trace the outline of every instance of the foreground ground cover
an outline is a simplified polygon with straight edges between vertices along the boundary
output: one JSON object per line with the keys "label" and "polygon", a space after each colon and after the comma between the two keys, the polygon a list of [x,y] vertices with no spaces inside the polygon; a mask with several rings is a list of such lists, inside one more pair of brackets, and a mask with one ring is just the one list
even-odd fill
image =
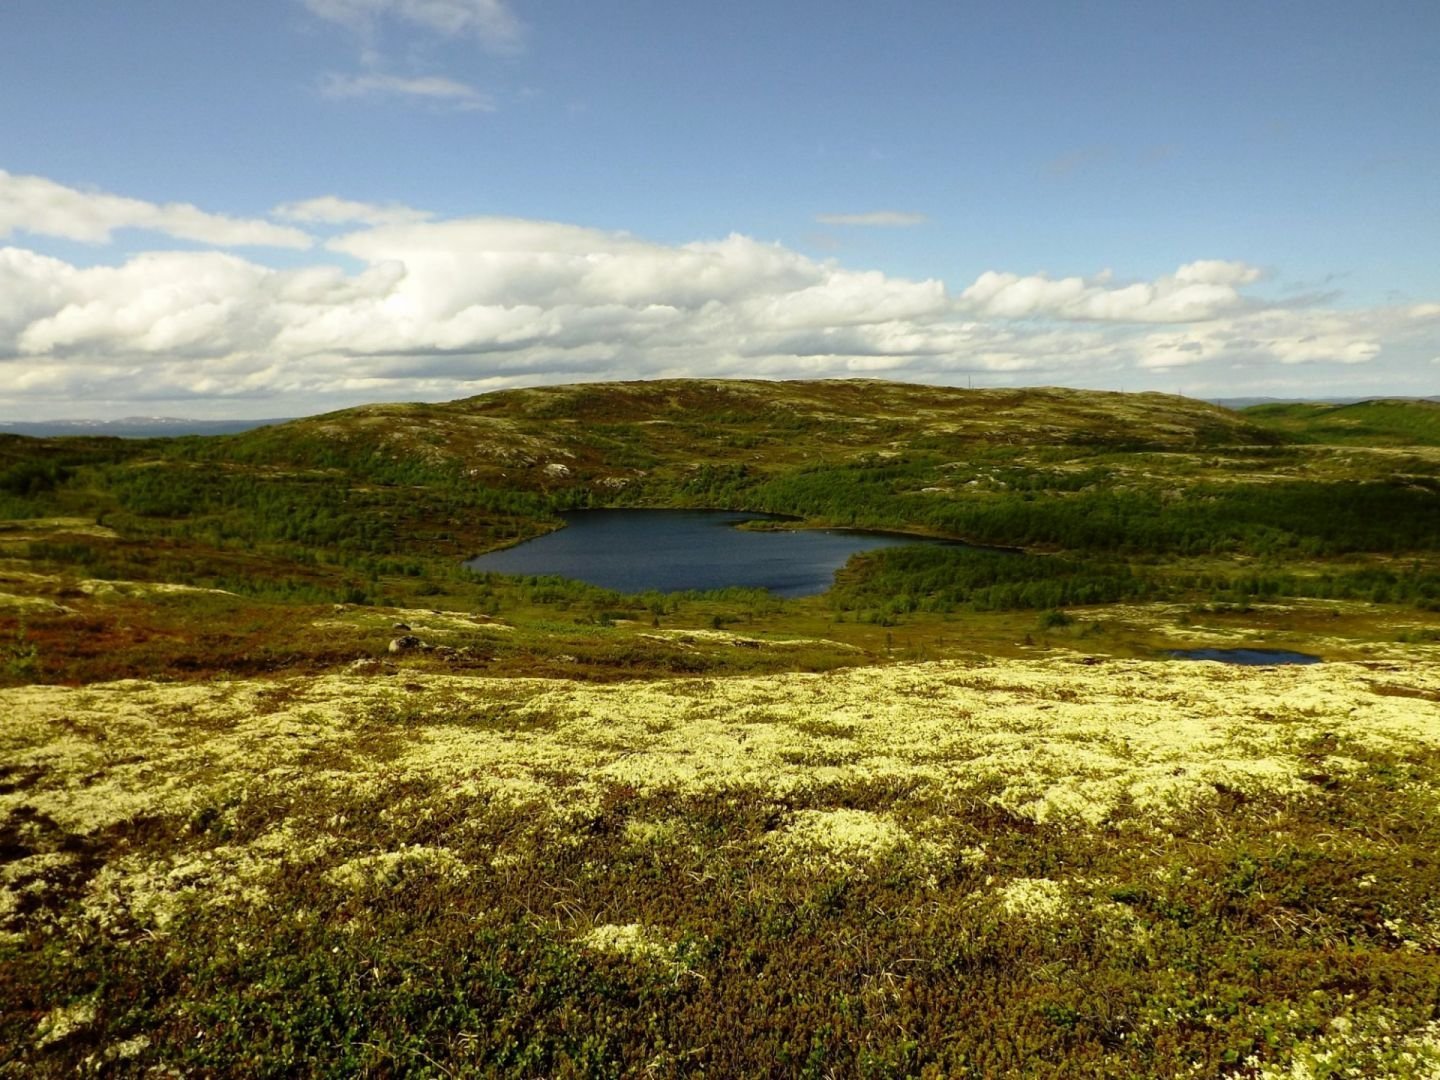
{"label": "foreground ground cover", "polygon": [[75,687],[30,685],[1,690],[0,867],[0,1043],[9,1075],[68,1075],[78,1068],[299,1074],[672,1075],[1433,1075],[1440,1067],[1440,901],[1435,890],[1440,839],[1440,664],[1417,659],[1264,670],[1067,656],[893,665],[819,673],[593,683],[437,673],[401,664],[394,672],[170,684],[132,680]]}

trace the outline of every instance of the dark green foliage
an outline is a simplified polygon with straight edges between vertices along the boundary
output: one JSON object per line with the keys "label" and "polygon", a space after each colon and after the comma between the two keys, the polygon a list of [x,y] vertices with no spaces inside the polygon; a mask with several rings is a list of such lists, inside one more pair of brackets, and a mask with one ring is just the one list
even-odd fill
{"label": "dark green foliage", "polygon": [[1103,472],[1088,473],[1096,481],[1082,487],[1060,486],[1042,474],[1031,475],[1019,492],[1007,489],[958,498],[928,498],[913,492],[934,478],[934,462],[926,458],[807,468],[764,483],[749,493],[751,508],[816,518],[835,524],[873,528],[922,527],[977,543],[1100,552],[1201,554],[1294,552],[1307,555],[1332,555],[1358,551],[1395,552],[1440,550],[1440,487],[1433,481],[1319,483],[1306,481],[1198,485],[1179,490],[1096,487]]}
{"label": "dark green foliage", "polygon": [[1038,556],[957,546],[916,545],[872,551],[854,558],[831,594],[833,604],[842,610],[868,610],[896,614],[920,611],[1051,609],[1072,605],[1105,603],[1146,597],[1158,591],[1156,586],[1124,565],[1075,560],[1061,556]]}
{"label": "dark green foliage", "polygon": [[1233,574],[1172,574],[1166,581],[1173,590],[1208,593],[1218,600],[1231,602],[1288,597],[1366,601],[1379,604],[1407,604],[1429,610],[1440,610],[1440,573],[1417,565],[1401,568],[1369,567],[1349,570],[1339,569],[1301,574],[1270,568]]}
{"label": "dark green foliage", "polygon": [[511,537],[529,531],[517,522],[547,515],[546,503],[535,496],[456,482],[419,487],[376,486],[339,474],[313,473],[299,475],[183,465],[156,464],[145,468],[113,468],[98,478],[123,511],[145,518],[183,519],[172,531],[210,531],[218,540],[289,541],[309,547],[373,551],[389,550],[394,546],[389,533],[397,510],[419,518],[418,508],[436,530],[463,518],[510,518]]}
{"label": "dark green foliage", "polygon": [[131,460],[156,444],[150,440],[124,440],[113,438],[38,439],[0,433],[0,520],[39,516],[88,509],[89,498],[67,490],[75,476],[86,466]]}
{"label": "dark green foliage", "polygon": [[51,491],[70,477],[71,470],[57,462],[30,459],[17,462],[0,472],[0,492],[23,497],[31,497]]}

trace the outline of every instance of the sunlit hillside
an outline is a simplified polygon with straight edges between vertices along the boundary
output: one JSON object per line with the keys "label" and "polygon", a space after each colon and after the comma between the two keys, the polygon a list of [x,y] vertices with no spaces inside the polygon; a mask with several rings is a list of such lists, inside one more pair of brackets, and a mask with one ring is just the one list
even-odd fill
{"label": "sunlit hillside", "polygon": [[1243,410],[1242,415],[1251,421],[1301,441],[1359,446],[1440,446],[1440,402],[1428,400],[1374,400],[1347,405],[1307,404],[1263,405]]}
{"label": "sunlit hillside", "polygon": [[[1440,455],[1420,427],[1393,419],[1373,444],[1297,428],[1296,412],[1232,412],[1181,398],[1059,390],[971,391],[865,381],[790,383],[681,381],[519,390],[446,404],[363,407],[223,438],[0,440],[0,1075],[949,1076],[1439,1076]],[[899,546],[852,556],[825,594],[784,599],[757,587],[626,594],[554,576],[470,572],[464,558],[564,527],[569,510],[637,507],[767,510],[766,530],[856,525],[990,545]],[[1249,667],[1173,658],[1192,648],[1287,650],[1321,663]]]}

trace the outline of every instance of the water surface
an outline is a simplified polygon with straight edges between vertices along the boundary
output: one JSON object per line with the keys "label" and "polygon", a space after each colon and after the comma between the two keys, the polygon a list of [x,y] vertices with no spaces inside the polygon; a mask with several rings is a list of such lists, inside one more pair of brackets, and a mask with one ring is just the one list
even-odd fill
{"label": "water surface", "polygon": [[726,511],[642,510],[587,510],[564,513],[566,528],[506,549],[481,555],[465,563],[472,570],[519,575],[559,575],[622,592],[706,590],[737,586],[765,588],[779,596],[794,597],[822,593],[832,585],[834,574],[856,552],[915,543],[955,543],[890,534],[837,529],[751,531],[734,527],[744,521],[781,520],[769,515]]}
{"label": "water surface", "polygon": [[1322,663],[1321,658],[1313,655],[1284,650],[1241,648],[1197,648],[1185,650],[1172,650],[1167,654],[1174,658],[1189,660],[1208,660],[1250,666],[1260,666]]}

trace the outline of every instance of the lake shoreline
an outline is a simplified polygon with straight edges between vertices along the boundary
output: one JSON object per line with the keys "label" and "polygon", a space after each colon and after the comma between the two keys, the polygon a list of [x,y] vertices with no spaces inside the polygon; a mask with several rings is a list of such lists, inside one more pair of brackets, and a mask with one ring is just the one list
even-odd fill
{"label": "lake shoreline", "polygon": [[725,513],[755,515],[754,521],[763,522],[766,518],[774,522],[773,527],[747,527],[748,521],[737,523],[732,527],[741,532],[794,532],[835,531],[850,534],[887,537],[909,537],[921,541],[950,543],[985,550],[1017,554],[1048,555],[1056,552],[1022,547],[990,544],[919,526],[907,528],[879,528],[828,523],[822,520],[771,511],[705,506],[596,506],[556,511],[561,520],[556,526],[536,535],[512,540],[498,546],[474,553],[461,560],[463,564],[549,536],[568,527],[564,519],[566,515],[599,512],[624,513],[628,512]]}
{"label": "lake shoreline", "polygon": [[[580,581],[623,594],[702,591],[732,587],[765,589],[778,597],[794,598],[822,594],[834,587],[835,577],[855,554],[914,543],[959,546],[965,543],[948,537],[805,523],[803,519],[761,511],[724,509],[623,507],[579,509],[561,512],[561,526],[532,539],[542,550],[520,542],[470,558],[463,564],[472,571],[527,576],[556,576]],[[582,527],[585,537],[573,535]]]}

